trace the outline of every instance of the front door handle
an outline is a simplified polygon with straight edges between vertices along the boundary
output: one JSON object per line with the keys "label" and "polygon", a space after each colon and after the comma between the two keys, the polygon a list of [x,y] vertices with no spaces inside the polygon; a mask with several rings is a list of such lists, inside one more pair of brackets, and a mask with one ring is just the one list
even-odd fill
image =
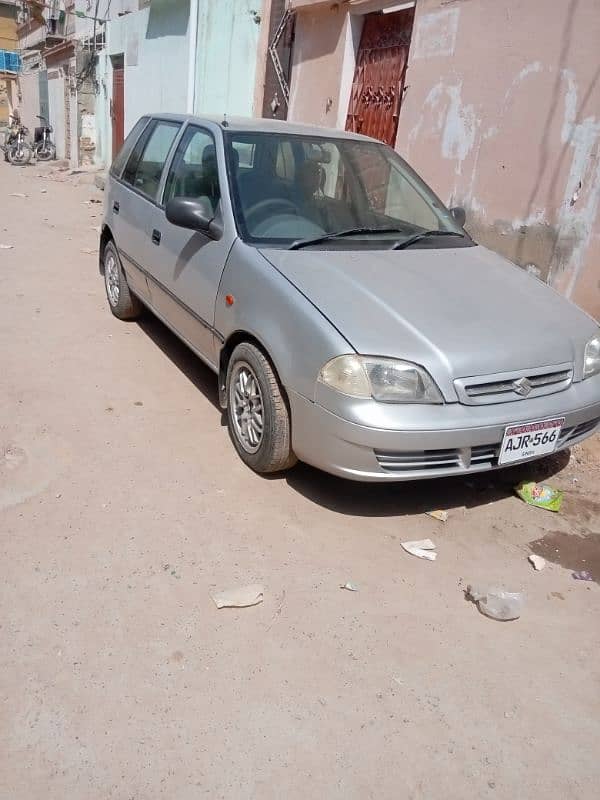
{"label": "front door handle", "polygon": [[120,205],[118,201],[115,201],[113,205],[113,212],[118,215],[120,210]]}
{"label": "front door handle", "polygon": [[161,232],[156,229],[154,229],[152,233],[152,242],[156,245],[160,245],[161,239]]}

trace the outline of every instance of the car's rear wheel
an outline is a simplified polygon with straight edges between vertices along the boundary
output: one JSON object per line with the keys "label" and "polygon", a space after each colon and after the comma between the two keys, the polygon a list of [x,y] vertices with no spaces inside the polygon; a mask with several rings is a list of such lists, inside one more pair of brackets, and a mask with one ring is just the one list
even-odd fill
{"label": "car's rear wheel", "polygon": [[242,460],[257,473],[271,473],[288,469],[296,463],[296,458],[291,448],[291,429],[289,412],[277,377],[269,361],[257,347],[249,343],[241,343],[234,350],[228,364],[226,389],[227,393],[227,408],[229,432],[235,447]]}
{"label": "car's rear wheel", "polygon": [[127,320],[138,318],[143,310],[143,306],[140,300],[130,291],[119,257],[117,250],[113,242],[109,241],[104,248],[103,257],[103,264],[106,294],[111,311],[118,319]]}

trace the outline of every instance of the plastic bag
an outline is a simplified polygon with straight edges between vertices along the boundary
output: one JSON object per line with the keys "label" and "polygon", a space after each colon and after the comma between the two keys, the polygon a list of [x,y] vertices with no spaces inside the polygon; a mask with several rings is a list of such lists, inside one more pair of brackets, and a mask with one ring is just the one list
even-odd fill
{"label": "plastic bag", "polygon": [[528,504],[555,512],[559,512],[563,499],[563,492],[544,484],[540,484],[524,481],[514,488],[517,495]]}
{"label": "plastic bag", "polygon": [[480,613],[495,620],[504,621],[516,620],[520,617],[524,604],[525,599],[523,594],[519,592],[508,592],[502,589],[495,587],[491,587],[484,589],[478,589],[474,587],[468,586],[466,596],[476,604]]}

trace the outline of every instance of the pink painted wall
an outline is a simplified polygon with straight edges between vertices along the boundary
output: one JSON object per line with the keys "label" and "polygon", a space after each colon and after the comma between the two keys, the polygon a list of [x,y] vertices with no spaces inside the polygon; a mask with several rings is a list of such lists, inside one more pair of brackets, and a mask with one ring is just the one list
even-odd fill
{"label": "pink painted wall", "polygon": [[[418,0],[406,82],[408,86],[400,115],[397,148],[447,203],[466,206],[469,229],[478,240],[524,266],[533,265],[539,275],[600,319],[600,65],[600,0]],[[293,0],[298,7],[289,118],[334,127],[343,123],[347,105],[348,62],[353,59],[350,19],[356,32],[360,14],[399,2],[316,2]]]}
{"label": "pink painted wall", "polygon": [[597,0],[567,0],[550,3],[545,0],[457,0],[451,4],[435,0],[419,0],[406,80],[409,87],[401,110],[397,148],[448,203],[466,206],[469,227],[477,239],[523,265],[531,264],[558,289],[600,319],[600,224],[598,220],[600,185],[600,4]]}

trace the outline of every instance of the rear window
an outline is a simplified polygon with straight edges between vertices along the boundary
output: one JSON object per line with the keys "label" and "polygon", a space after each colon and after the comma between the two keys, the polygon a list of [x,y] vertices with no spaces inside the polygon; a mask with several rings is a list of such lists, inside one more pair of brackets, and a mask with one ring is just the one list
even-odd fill
{"label": "rear window", "polygon": [[111,174],[116,177],[120,177],[124,166],[138,138],[148,123],[149,117],[146,116],[139,119],[129,134],[120,150],[114,159],[110,171]]}

